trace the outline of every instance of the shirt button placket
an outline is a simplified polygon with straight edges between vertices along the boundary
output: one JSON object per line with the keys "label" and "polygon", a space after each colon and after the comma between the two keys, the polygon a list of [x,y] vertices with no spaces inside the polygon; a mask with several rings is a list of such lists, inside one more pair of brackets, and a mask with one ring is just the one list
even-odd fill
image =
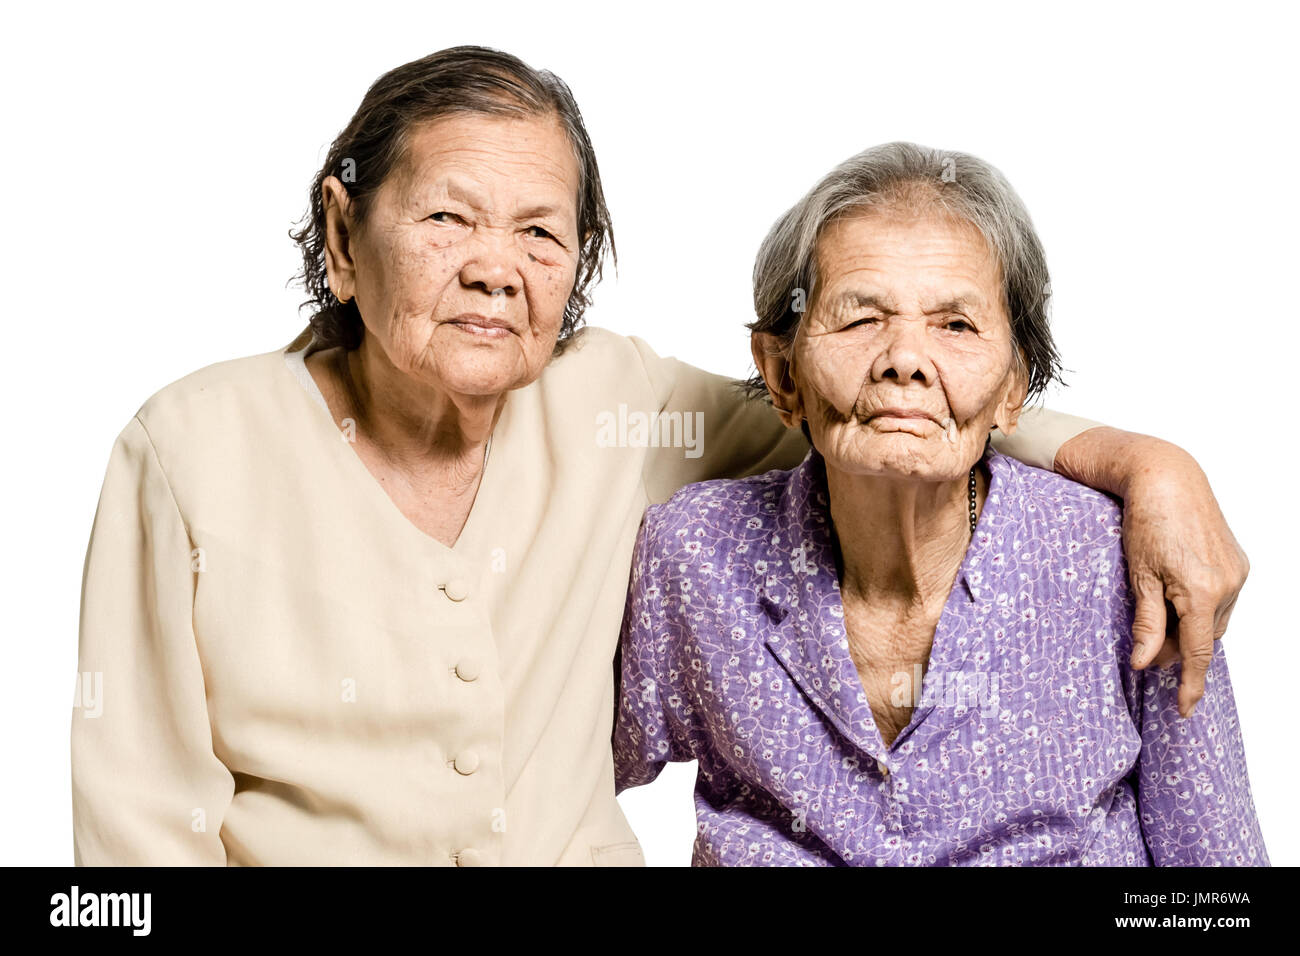
{"label": "shirt button placket", "polygon": [[[466,579],[458,574],[451,573],[437,586],[443,593],[448,601],[458,605],[462,604],[470,597],[471,589]],[[456,661],[451,671],[458,680],[467,684],[477,681],[483,672],[481,662],[476,656],[468,655]],[[463,777],[472,776],[479,768],[481,763],[479,755],[475,750],[467,748],[456,755],[450,763],[450,768]],[[482,867],[485,862],[482,851],[472,847],[466,847],[452,852],[452,859],[457,867]]]}

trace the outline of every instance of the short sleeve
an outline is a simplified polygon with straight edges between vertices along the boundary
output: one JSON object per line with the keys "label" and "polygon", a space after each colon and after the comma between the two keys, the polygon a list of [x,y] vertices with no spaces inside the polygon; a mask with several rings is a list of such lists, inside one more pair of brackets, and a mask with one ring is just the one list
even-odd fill
{"label": "short sleeve", "polygon": [[83,579],[77,694],[71,737],[75,861],[79,865],[225,865],[226,856],[219,832],[233,793],[233,777],[214,754],[203,676],[193,628],[194,571],[190,537],[143,423],[136,417],[121,434],[112,451],[93,526]]}
{"label": "short sleeve", "polygon": [[643,362],[664,431],[673,439],[648,450],[644,480],[651,503],[662,503],[687,484],[718,478],[738,478],[771,470],[793,468],[805,458],[809,446],[801,431],[786,427],[767,403],[747,397],[733,380],[696,368],[675,358],[658,356],[642,339],[631,337]]}

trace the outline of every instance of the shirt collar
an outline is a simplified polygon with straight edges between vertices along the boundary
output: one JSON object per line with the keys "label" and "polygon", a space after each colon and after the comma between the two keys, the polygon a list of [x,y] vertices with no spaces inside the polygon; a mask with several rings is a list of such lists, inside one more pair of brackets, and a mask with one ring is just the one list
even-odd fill
{"label": "shirt collar", "polygon": [[[793,470],[778,503],[776,529],[770,540],[769,562],[774,568],[789,567],[796,579],[826,573],[837,588],[838,582],[824,458],[811,448],[802,463]],[[1005,532],[1016,523],[1017,512],[1024,507],[1020,494],[1021,479],[1016,462],[996,450],[988,441],[981,459],[990,474],[986,498],[953,587],[962,587],[971,602],[991,607],[1000,582],[1014,563],[1004,560],[1004,553],[1019,543],[1005,540]]]}
{"label": "shirt collar", "polygon": [[[824,459],[813,449],[779,490],[773,489],[763,509],[774,515],[767,549],[756,563],[756,594],[760,608],[773,625],[764,639],[813,704],[850,740],[863,751],[885,760],[886,752],[874,753],[876,739],[866,731],[873,719],[846,638],[834,550]],[[988,494],[944,612],[954,601],[965,602],[978,620],[1015,589],[1005,578],[1014,574],[1015,563],[1000,556],[1021,544],[1015,537],[1020,524],[1013,511],[1020,508],[1018,464],[993,450],[989,443],[982,458],[991,473]],[[946,671],[961,667],[973,645],[954,646],[949,642],[932,650],[931,662]],[[923,716],[926,704],[917,705]]]}

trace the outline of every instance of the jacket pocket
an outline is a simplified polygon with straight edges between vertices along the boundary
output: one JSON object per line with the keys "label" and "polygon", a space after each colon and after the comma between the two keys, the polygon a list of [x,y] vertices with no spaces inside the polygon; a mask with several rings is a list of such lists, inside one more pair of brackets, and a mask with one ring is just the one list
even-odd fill
{"label": "jacket pocket", "polygon": [[630,841],[591,847],[591,853],[594,866],[609,867],[646,866],[642,850],[638,842]]}

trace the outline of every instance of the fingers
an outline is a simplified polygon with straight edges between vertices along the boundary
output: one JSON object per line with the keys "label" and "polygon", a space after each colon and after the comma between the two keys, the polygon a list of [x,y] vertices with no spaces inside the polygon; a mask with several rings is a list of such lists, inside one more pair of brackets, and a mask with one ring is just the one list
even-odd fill
{"label": "fingers", "polygon": [[1165,641],[1156,657],[1149,663],[1147,667],[1166,668],[1181,659],[1181,651],[1176,636],[1167,636]]}
{"label": "fingers", "polygon": [[1132,580],[1136,601],[1132,631],[1134,643],[1130,665],[1135,669],[1143,669],[1154,660],[1164,643],[1167,619],[1163,584],[1156,578],[1145,574]]}
{"label": "fingers", "polygon": [[1219,640],[1226,632],[1228,626],[1228,622],[1236,603],[1237,596],[1233,595],[1231,599],[1217,610],[1215,615],[1213,635],[1215,640]]}
{"label": "fingers", "polygon": [[1214,612],[1196,606],[1180,617],[1178,625],[1179,641],[1182,658],[1182,670],[1179,688],[1179,711],[1182,718],[1190,717],[1204,693],[1204,680],[1214,654]]}

